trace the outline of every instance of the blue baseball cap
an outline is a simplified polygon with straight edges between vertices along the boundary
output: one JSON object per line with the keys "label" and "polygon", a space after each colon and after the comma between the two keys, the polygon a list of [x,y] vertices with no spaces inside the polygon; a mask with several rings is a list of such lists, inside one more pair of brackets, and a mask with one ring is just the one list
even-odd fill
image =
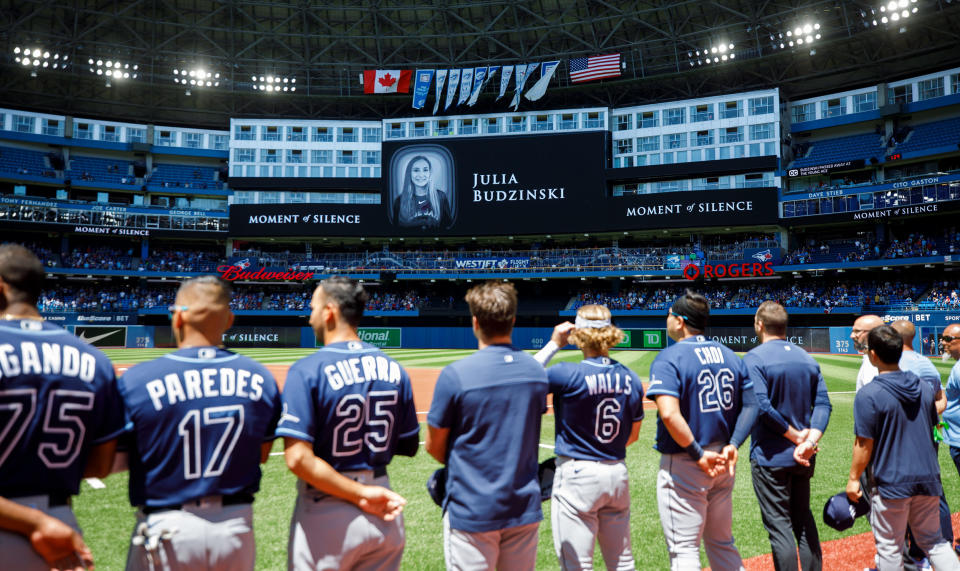
{"label": "blue baseball cap", "polygon": [[826,503],[823,510],[823,519],[825,524],[838,531],[843,531],[853,526],[856,518],[860,517],[870,512],[870,506],[865,496],[861,496],[856,503],[852,503],[845,492],[841,492],[831,497]]}

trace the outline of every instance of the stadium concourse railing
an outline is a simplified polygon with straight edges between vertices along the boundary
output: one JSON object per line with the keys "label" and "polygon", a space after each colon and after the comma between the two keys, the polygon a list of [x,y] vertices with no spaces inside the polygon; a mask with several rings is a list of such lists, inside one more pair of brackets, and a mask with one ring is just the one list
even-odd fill
{"label": "stadium concourse railing", "polygon": [[[562,265],[547,267],[536,266],[524,268],[427,269],[411,268],[401,268],[384,264],[376,267],[351,267],[296,263],[289,266],[277,264],[284,270],[291,267],[302,270],[314,272],[313,280],[336,275],[346,276],[355,279],[380,279],[382,273],[393,273],[398,280],[465,279],[480,277],[494,279],[527,278],[622,277],[640,276],[651,277],[682,277],[682,270],[678,267],[670,270],[660,266],[621,264]],[[778,273],[790,272],[795,273],[831,270],[873,269],[900,266],[926,265],[935,266],[960,264],[960,260],[951,255],[838,262],[809,262],[798,264],[775,265],[771,268]],[[47,266],[47,272],[51,275],[82,276],[129,276],[134,275],[138,278],[183,278],[215,273],[215,267],[207,265],[199,271],[122,270]]]}

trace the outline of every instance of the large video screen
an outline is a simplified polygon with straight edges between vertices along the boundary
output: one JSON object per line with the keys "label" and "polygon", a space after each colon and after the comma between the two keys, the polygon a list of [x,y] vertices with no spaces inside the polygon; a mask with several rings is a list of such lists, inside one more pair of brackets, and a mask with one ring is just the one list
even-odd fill
{"label": "large video screen", "polygon": [[606,132],[443,139],[424,141],[383,142],[381,204],[318,204],[232,205],[231,210],[231,236],[464,236],[592,232],[655,228],[774,223],[777,217],[776,191],[764,189],[666,193],[613,198],[609,194],[604,163]]}

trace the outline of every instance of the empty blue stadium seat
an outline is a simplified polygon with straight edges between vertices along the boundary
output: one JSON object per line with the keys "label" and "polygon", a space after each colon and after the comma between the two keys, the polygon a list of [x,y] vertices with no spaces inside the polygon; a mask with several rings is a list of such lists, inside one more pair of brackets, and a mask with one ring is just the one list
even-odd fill
{"label": "empty blue stadium seat", "polygon": [[0,149],[0,172],[32,175],[39,176],[55,176],[55,171],[47,166],[45,159],[46,153],[39,151],[28,150],[14,147],[1,146]]}
{"label": "empty blue stadium seat", "polygon": [[912,152],[927,149],[957,145],[960,141],[960,117],[946,120],[922,124],[913,126],[912,133],[907,137],[907,141],[899,144],[895,147],[897,152],[902,153]]}
{"label": "empty blue stadium seat", "polygon": [[157,164],[149,178],[148,185],[152,187],[176,187],[205,189],[219,187],[217,180],[217,169],[212,167],[195,166],[191,165]]}
{"label": "empty blue stadium seat", "polygon": [[70,167],[67,171],[67,176],[75,181],[82,181],[85,173],[94,181],[121,184],[135,184],[135,180],[130,169],[131,162],[117,159],[89,157],[85,156],[71,155]]}
{"label": "empty blue stadium seat", "polygon": [[873,157],[879,158],[885,156],[885,149],[880,136],[874,133],[870,133],[823,140],[811,143],[811,147],[806,156],[797,158],[793,162],[791,166],[796,167],[812,166],[850,160],[862,159],[867,160]]}

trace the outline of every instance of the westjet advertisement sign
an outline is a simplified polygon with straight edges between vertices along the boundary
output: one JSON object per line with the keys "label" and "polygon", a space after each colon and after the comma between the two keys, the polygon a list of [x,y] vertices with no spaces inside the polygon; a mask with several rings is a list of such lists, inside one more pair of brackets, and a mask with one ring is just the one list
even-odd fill
{"label": "westjet advertisement sign", "polygon": [[501,258],[459,258],[455,259],[455,268],[459,270],[501,270],[524,269],[530,267],[530,259],[522,257],[505,257]]}

